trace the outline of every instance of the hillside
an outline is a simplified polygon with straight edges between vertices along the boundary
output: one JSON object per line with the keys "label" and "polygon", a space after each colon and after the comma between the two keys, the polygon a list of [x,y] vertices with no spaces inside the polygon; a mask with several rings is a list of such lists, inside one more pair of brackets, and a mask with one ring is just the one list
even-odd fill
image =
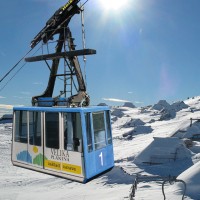
{"label": "hillside", "polygon": [[[23,200],[40,198],[44,200],[81,199],[87,200],[96,199],[128,199],[131,187],[137,175],[138,178],[138,186],[135,199],[163,199],[162,190],[162,186],[163,180],[167,180],[171,176],[177,177],[182,180],[187,184],[186,199],[200,199],[199,186],[200,185],[199,178],[200,171],[199,167],[200,155],[200,142],[197,140],[200,135],[200,123],[196,120],[192,121],[192,126],[190,118],[196,119],[200,117],[200,96],[183,101],[177,102],[170,104],[164,100],[160,101],[154,105],[140,108],[137,108],[131,104],[126,104],[120,107],[113,107],[111,111],[112,117],[112,125],[115,160],[115,166],[113,170],[100,176],[86,184],[82,184],[64,179],[51,176],[12,166],[10,159],[11,153],[11,140],[12,124],[0,124],[0,150],[1,154],[0,161],[2,164],[0,170],[0,199]],[[175,183],[171,185],[166,183],[165,192],[167,198],[174,199],[181,199],[183,187],[180,183]]]}

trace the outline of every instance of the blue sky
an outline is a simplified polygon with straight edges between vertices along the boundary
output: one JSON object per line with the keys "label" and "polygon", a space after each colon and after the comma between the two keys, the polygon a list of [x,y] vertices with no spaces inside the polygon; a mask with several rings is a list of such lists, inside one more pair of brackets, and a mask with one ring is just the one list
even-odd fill
{"label": "blue sky", "polygon": [[[87,89],[93,105],[102,102],[112,105],[122,105],[124,100],[132,102],[137,106],[149,105],[155,103],[161,99],[165,99],[170,103],[177,100],[184,100],[190,97],[200,95],[200,23],[200,0],[126,0],[126,5],[121,6],[121,10],[107,4],[108,10],[102,4],[102,0],[89,0],[85,6],[86,47],[98,50],[96,55],[87,57],[86,73],[87,77]],[[63,0],[18,0],[12,1],[9,0],[0,2],[0,6],[1,10],[0,15],[1,20],[0,39],[0,79],[30,48],[29,46],[31,41],[35,36],[44,26],[46,22],[57,9],[67,2]],[[30,105],[32,96],[40,94],[45,90],[47,83],[49,72],[45,64],[41,62],[34,64],[27,63],[19,73],[9,83],[2,91],[1,89],[11,77],[13,74],[4,81],[0,83],[0,108],[11,105]],[[70,27],[75,38],[77,49],[82,49],[81,34],[80,15],[76,15],[70,23]],[[62,83],[58,83],[57,88],[62,89]]]}

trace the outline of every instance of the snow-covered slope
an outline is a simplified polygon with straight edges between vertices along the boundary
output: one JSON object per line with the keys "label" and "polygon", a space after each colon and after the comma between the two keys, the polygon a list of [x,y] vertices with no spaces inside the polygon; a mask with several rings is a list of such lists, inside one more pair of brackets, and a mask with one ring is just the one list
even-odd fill
{"label": "snow-covered slope", "polygon": [[[51,176],[12,166],[10,159],[11,153],[11,140],[12,124],[8,124],[0,125],[0,161],[1,165],[0,170],[0,200],[10,199],[11,200],[33,200],[38,199],[47,200],[81,199],[85,200],[96,199],[117,199],[115,200],[128,199],[131,187],[136,176],[138,177],[138,188],[136,192],[135,200],[146,199],[163,199],[162,190],[162,183],[169,175],[178,177],[187,183],[186,199],[200,199],[199,196],[194,196],[194,194],[199,194],[200,188],[199,178],[200,145],[200,141],[191,141],[200,134],[200,122],[194,121],[192,126],[190,126],[190,118],[200,118],[200,96],[181,102],[170,104],[165,101],[160,101],[156,104],[152,106],[137,108],[133,106],[125,106],[112,108],[112,120],[113,138],[115,158],[115,166],[113,170],[93,180],[86,184],[82,184],[64,179]],[[165,193],[168,199],[181,199],[181,186],[175,184],[165,188]]]}
{"label": "snow-covered slope", "polygon": [[193,155],[193,153],[185,146],[184,141],[180,140],[179,138],[173,137],[167,137],[165,138],[154,138],[154,140],[149,146],[136,156],[134,163],[138,164],[142,164],[144,163],[153,165],[158,164],[162,164],[172,162],[177,162],[177,160],[190,159]]}
{"label": "snow-covered slope", "polygon": [[[176,178],[182,180],[186,183],[186,193],[191,197],[195,199],[200,199],[200,161],[198,162],[182,173]],[[183,189],[183,185],[179,184],[179,187]]]}
{"label": "snow-covered slope", "polygon": [[[200,122],[194,120],[194,121],[191,127],[191,118],[196,119],[200,118],[200,96],[183,101],[179,101],[172,104],[171,105],[165,101],[159,101],[156,105],[140,108],[129,109],[121,108],[114,108],[115,113],[120,112],[120,116],[113,121],[113,132],[115,144],[115,160],[120,162],[115,164],[118,165],[123,166],[123,169],[129,173],[138,173],[141,175],[168,177],[166,176],[177,176],[186,170],[200,159],[200,142],[191,140],[193,135],[198,136],[200,136]],[[137,131],[141,127],[150,127],[151,131],[143,129],[145,131]],[[140,199],[140,194],[142,193],[139,188],[135,197]],[[166,113],[170,113],[173,111],[174,115],[168,115],[166,118]],[[154,187],[152,184],[148,184],[152,191],[151,185]],[[191,193],[188,188],[187,195]],[[176,194],[175,189],[173,194]],[[133,123],[135,122],[141,122],[139,123]],[[149,197],[145,197],[150,199]]]}

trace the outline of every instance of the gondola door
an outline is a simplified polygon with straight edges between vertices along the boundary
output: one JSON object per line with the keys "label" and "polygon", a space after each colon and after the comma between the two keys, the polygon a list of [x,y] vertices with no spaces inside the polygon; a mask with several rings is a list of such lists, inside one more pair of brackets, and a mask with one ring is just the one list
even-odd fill
{"label": "gondola door", "polygon": [[83,180],[83,176],[82,153],[82,131],[80,113],[62,112],[45,112],[44,141],[44,155],[45,159],[44,162],[44,166],[45,170],[51,171],[57,175],[76,180],[81,181]]}
{"label": "gondola door", "polygon": [[110,168],[112,168],[114,164],[113,155],[113,149],[111,135],[111,129],[110,124],[109,111],[99,111],[101,112],[86,113],[85,116],[86,129],[87,145],[87,149],[85,149],[85,161],[87,178],[90,178],[101,173],[101,172],[105,171]]}
{"label": "gondola door", "polygon": [[61,159],[60,140],[60,113],[58,112],[45,112],[44,117],[44,168],[47,170],[59,172],[61,171]]}
{"label": "gondola door", "polygon": [[62,113],[62,121],[63,123],[62,128],[63,128],[61,137],[62,145],[61,143],[63,157],[62,155],[62,173],[64,173],[72,177],[76,177],[76,180],[78,180],[82,181],[84,174],[83,160],[82,133],[82,129],[81,116],[79,112],[66,112]]}
{"label": "gondola door", "polygon": [[12,161],[14,162],[21,163],[20,166],[26,166],[31,168],[40,167],[38,168],[43,168],[43,152],[42,137],[41,112],[22,110],[17,110],[15,111],[14,112],[14,123],[13,134],[14,132],[13,144]]}
{"label": "gondola door", "polygon": [[43,123],[41,112],[35,111],[29,111],[28,114],[28,152],[31,157],[32,162],[32,166],[39,168],[43,168],[44,159],[43,148]]}
{"label": "gondola door", "polygon": [[21,163],[26,165],[30,163],[32,163],[32,159],[28,151],[28,134],[27,115],[28,111],[16,110],[18,111],[14,111],[14,115],[13,132],[13,137],[12,156],[12,161],[14,162]]}

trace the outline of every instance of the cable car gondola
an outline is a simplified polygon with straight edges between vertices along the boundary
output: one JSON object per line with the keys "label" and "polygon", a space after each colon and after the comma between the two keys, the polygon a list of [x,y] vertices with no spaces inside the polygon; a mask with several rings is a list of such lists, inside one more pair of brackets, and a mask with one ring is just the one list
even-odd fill
{"label": "cable car gondola", "polygon": [[[26,58],[25,61],[28,62],[45,61],[50,71],[49,79],[47,87],[43,94],[32,97],[32,107],[13,107],[13,114],[12,159],[13,165],[29,169],[62,177],[81,182],[85,182],[106,171],[112,169],[114,162],[110,115],[109,106],[89,106],[90,100],[89,96],[86,91],[86,85],[78,60],[78,56],[95,54],[96,50],[88,49],[76,50],[70,29],[68,25],[71,19],[75,14],[79,14],[82,10],[76,4],[81,0],[69,0],[64,6],[57,10],[53,16],[48,21],[43,29],[39,32],[31,43],[31,48],[33,48],[40,42],[47,44],[49,40],[52,40],[55,34],[59,34],[57,41],[56,39],[55,53]],[[53,98],[54,89],[56,78],[62,76],[65,81],[69,80],[70,85],[64,82],[65,87],[61,94]],[[57,74],[60,59],[64,59],[66,64],[64,74]],[[70,97],[66,97],[66,92],[70,92]],[[69,51],[66,51],[66,46],[68,46]],[[50,67],[48,60],[52,62]],[[69,86],[70,90],[65,88]],[[71,92],[75,90],[76,94]],[[66,69],[68,66],[68,72]],[[74,90],[71,88],[74,86]]]}
{"label": "cable car gondola", "polygon": [[114,166],[112,136],[110,118],[110,112],[108,107],[100,106],[93,107],[62,108],[40,107],[15,107],[14,111],[12,156],[12,163],[14,165],[37,171],[46,173],[82,182],[86,182],[97,175],[110,169]]}

